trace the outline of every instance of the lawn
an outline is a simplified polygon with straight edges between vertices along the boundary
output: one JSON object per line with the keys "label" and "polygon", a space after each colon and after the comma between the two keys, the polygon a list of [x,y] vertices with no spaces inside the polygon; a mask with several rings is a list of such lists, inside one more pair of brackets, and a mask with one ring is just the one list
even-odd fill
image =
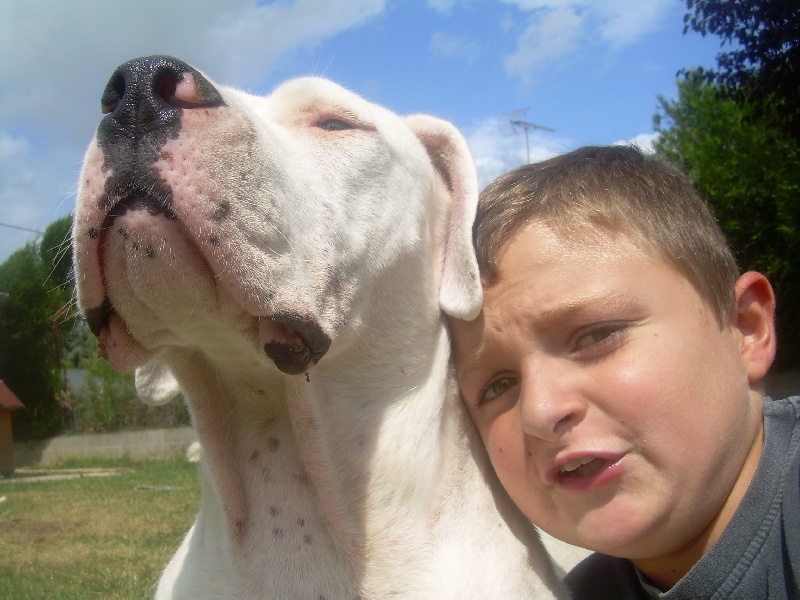
{"label": "lawn", "polygon": [[[115,468],[116,472],[109,476],[95,478],[89,470],[81,477],[72,480],[26,482],[0,479],[0,525],[0,599],[88,599],[151,598],[159,575],[190,526],[199,507],[200,489],[196,467],[183,460],[135,463],[120,461],[108,462],[86,461],[61,465],[58,470],[66,473],[76,469]],[[18,470],[16,480],[25,472]]]}

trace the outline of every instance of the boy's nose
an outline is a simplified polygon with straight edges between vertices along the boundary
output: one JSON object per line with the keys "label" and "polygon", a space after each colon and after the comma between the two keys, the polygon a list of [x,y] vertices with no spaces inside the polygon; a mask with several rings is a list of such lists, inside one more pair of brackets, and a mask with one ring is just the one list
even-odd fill
{"label": "boy's nose", "polygon": [[520,393],[520,406],[522,426],[526,434],[543,440],[553,442],[557,441],[584,419],[587,409],[587,403],[575,385],[572,384],[570,376],[556,365],[550,364],[528,365],[523,371]]}

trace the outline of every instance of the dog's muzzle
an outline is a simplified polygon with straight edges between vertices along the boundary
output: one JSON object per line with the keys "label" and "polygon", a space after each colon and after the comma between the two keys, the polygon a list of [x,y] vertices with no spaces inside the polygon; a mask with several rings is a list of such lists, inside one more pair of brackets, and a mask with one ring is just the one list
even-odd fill
{"label": "dog's muzzle", "polygon": [[[110,173],[96,207],[105,215],[99,228],[88,234],[96,239],[101,273],[96,274],[105,281],[105,252],[106,238],[118,219],[130,211],[145,210],[154,216],[161,216],[171,220],[179,220],[171,188],[160,176],[154,166],[166,142],[180,135],[184,110],[211,109],[226,106],[221,94],[203,75],[186,63],[167,56],[150,56],[130,61],[118,67],[112,75],[101,97],[102,110],[105,115],[97,130],[96,140],[104,159],[103,170]],[[305,372],[325,355],[332,342],[316,320],[295,313],[281,312],[276,314],[255,314],[259,324],[259,341],[266,354],[282,372],[293,375]],[[117,312],[111,299],[106,297],[100,305],[88,308],[85,312],[90,329],[101,341],[108,338],[107,334]],[[101,342],[101,355],[107,352],[105,345]],[[125,235],[124,228],[120,228],[120,234]]]}

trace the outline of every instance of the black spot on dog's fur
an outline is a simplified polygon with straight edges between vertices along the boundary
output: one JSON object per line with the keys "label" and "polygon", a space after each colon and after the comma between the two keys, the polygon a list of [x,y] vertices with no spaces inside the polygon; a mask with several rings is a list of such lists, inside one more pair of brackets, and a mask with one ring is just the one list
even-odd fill
{"label": "black spot on dog's fur", "polygon": [[217,221],[223,220],[230,213],[231,207],[230,203],[226,201],[227,202],[221,202],[215,210],[212,218]]}

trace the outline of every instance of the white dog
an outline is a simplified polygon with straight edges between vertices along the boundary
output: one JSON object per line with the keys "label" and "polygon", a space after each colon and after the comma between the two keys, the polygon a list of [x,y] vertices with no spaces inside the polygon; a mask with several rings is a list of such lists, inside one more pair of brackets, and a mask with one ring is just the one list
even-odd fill
{"label": "white dog", "polygon": [[386,598],[550,598],[560,596],[560,586],[535,531],[504,494],[460,402],[450,372],[450,346],[441,311],[464,319],[479,312],[481,291],[471,244],[471,225],[477,197],[476,175],[465,141],[451,125],[428,116],[399,117],[327,81],[309,77],[288,82],[263,98],[216,86],[189,65],[167,57],[150,57],[123,64],[113,75],[102,98],[105,116],[87,153],[80,184],[74,234],[79,300],[110,364],[121,369],[138,367],[138,389],[153,402],[168,400],[176,391],[173,374],[185,392],[203,449],[203,502],[195,523],[158,583],[157,598],[381,599]]}

